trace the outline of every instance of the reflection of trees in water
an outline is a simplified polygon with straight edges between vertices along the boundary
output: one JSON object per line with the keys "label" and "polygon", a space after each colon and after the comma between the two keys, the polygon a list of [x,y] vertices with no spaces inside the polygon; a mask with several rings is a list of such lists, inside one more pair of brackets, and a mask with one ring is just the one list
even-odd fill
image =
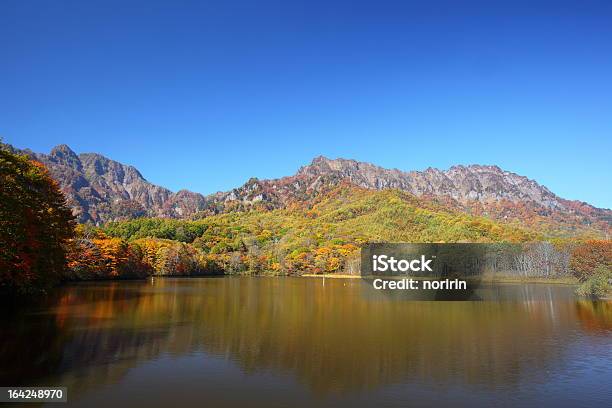
{"label": "reflection of trees in water", "polygon": [[612,331],[612,301],[603,301],[581,300],[576,302],[576,313],[580,320],[583,329],[592,333],[607,335],[610,335]]}
{"label": "reflection of trees in water", "polygon": [[155,330],[136,326],[129,328],[115,326],[115,317],[136,306],[141,292],[132,290],[121,290],[118,283],[71,287],[42,299],[39,304],[8,311],[4,317],[0,339],[0,383],[4,384],[30,386],[51,384],[45,381],[51,378],[61,378],[61,385],[70,387],[72,396],[75,390],[84,390],[98,385],[117,381],[137,362],[154,358],[160,353],[149,345],[161,343],[161,339],[167,336],[167,328]]}
{"label": "reflection of trees in water", "polygon": [[[512,385],[529,376],[542,376],[556,364],[562,364],[569,332],[576,328],[575,318],[585,319],[584,305],[568,302],[410,302],[374,294],[359,281],[328,280],[323,287],[320,280],[265,278],[224,278],[220,279],[158,280],[154,286],[141,283],[66,287],[50,319],[47,315],[34,325],[31,318],[20,326],[12,326],[11,337],[2,338],[2,367],[22,368],[21,378],[37,378],[52,374],[80,389],[88,385],[117,381],[131,366],[151,360],[163,353],[180,354],[201,350],[230,359],[248,372],[270,369],[292,375],[315,391],[323,393],[365,390],[401,381],[433,382],[482,386]],[[39,367],[35,362],[41,359],[48,363]],[[4,360],[9,353],[16,357]]]}
{"label": "reflection of trees in water", "polygon": [[[247,371],[270,367],[295,373],[303,382],[320,391],[337,391],[365,389],[402,380],[441,381],[482,385],[513,384],[530,371],[546,368],[561,358],[562,348],[545,347],[546,339],[559,337],[574,324],[570,304],[555,305],[555,318],[551,319],[549,305],[539,302],[533,304],[480,302],[411,302],[391,301],[384,297],[364,302],[359,290],[344,290],[340,287],[322,287],[319,283],[292,281],[288,286],[273,283],[230,282],[238,288],[227,287],[228,294],[239,292],[241,302],[233,302],[229,296],[215,298],[215,307],[207,310],[205,317],[211,330],[203,343],[209,351],[224,353],[237,360]],[[300,296],[300,290],[291,290],[291,284],[297,287],[310,286],[306,292],[310,296]]]}
{"label": "reflection of trees in water", "polygon": [[0,330],[0,383],[6,386],[25,385],[29,379],[41,377],[55,370],[60,365],[65,342],[65,337],[62,329],[53,318],[41,314],[30,316],[31,313],[37,313],[34,309],[11,308],[3,311]]}

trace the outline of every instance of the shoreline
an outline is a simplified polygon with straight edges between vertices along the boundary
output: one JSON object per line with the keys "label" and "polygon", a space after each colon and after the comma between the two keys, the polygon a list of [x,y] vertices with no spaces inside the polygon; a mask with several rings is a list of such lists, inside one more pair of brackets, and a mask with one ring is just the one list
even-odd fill
{"label": "shoreline", "polygon": [[[557,277],[553,278],[535,277],[494,276],[489,276],[485,275],[479,280],[484,283],[519,283],[542,284],[578,285],[579,283],[577,279],[573,277]],[[349,275],[345,274],[304,274],[300,277],[313,278],[348,279],[371,278],[375,278],[373,276]],[[401,275],[396,276],[385,276],[386,279],[403,279],[408,277]],[[409,278],[417,279],[418,280],[426,279],[429,277],[409,276]],[[467,281],[475,279],[473,278],[465,278]]]}
{"label": "shoreline", "polygon": [[[206,275],[202,274],[198,275],[154,275],[141,278],[105,279],[79,280],[67,280],[62,282],[57,286],[91,283],[126,282],[133,282],[144,281],[154,279],[165,279],[169,278],[174,279],[213,278],[236,277],[253,277],[280,278],[291,277],[298,278],[341,279],[372,279],[376,276],[368,276],[344,274],[313,274],[291,275],[276,275],[263,273],[258,275],[252,274],[222,274]],[[462,279],[467,281],[474,280],[478,280],[482,283],[508,283],[541,284],[554,284],[575,286],[579,285],[579,281],[573,277],[555,277],[551,278],[539,277],[492,276],[485,275],[479,279],[467,277]],[[394,276],[383,276],[387,279],[399,279],[410,278],[418,280],[428,279],[433,277],[415,276],[396,275]]]}

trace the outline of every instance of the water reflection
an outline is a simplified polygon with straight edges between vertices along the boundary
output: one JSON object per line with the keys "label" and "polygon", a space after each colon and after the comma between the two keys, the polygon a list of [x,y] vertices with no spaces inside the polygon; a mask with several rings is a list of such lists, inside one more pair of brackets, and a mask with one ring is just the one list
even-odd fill
{"label": "water reflection", "polygon": [[[421,384],[443,388],[458,387],[489,393],[517,391],[525,383],[542,384],[573,366],[575,347],[583,343],[608,346],[612,329],[612,304],[604,302],[575,301],[571,287],[543,285],[511,285],[482,293],[483,302],[451,302],[413,301],[375,291],[362,280],[321,280],[300,278],[210,278],[206,279],[159,279],[154,282],[126,282],[77,285],[64,288],[41,307],[8,315],[3,324],[0,346],[1,384],[62,383],[81,395],[107,384],[119,384],[131,369],[151,361],[167,361],[166,357],[199,359],[206,355],[224,361],[252,377],[268,373],[292,379],[313,395],[321,397],[373,392],[395,384]],[[602,348],[599,357],[612,364],[612,356]],[[169,363],[164,375],[171,376],[176,363]],[[501,289],[505,300],[513,292],[514,301],[497,300]],[[186,382],[200,380],[185,377]]]}

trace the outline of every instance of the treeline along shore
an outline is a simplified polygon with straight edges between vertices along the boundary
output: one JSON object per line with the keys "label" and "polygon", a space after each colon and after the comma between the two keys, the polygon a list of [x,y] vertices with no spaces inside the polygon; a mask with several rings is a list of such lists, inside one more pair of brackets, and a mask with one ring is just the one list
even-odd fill
{"label": "treeline along shore", "polygon": [[359,274],[359,250],[367,242],[472,242],[481,243],[510,242],[524,244],[524,250],[507,265],[492,265],[489,271],[527,278],[556,278],[573,277],[585,284],[584,294],[604,294],[608,291],[612,258],[612,243],[607,239],[586,235],[551,237],[546,232],[513,223],[504,223],[460,212],[435,201],[416,197],[398,190],[372,191],[343,182],[312,199],[299,201],[280,209],[252,208],[218,214],[195,216],[190,220],[159,218],[139,218],[107,223],[100,226],[77,224],[56,181],[51,178],[45,166],[27,156],[0,149],[0,290],[4,293],[37,293],[63,281],[144,278],[148,276],[184,276],[230,274],[270,275]]}

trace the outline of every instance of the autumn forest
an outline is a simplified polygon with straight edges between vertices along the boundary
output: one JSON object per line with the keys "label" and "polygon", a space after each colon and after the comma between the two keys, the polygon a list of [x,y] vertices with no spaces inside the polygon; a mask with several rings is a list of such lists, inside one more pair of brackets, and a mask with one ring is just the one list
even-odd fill
{"label": "autumn forest", "polygon": [[0,244],[3,249],[0,255],[0,290],[12,293],[30,293],[45,290],[63,281],[144,278],[148,276],[182,276],[228,274],[273,275],[335,274],[359,275],[359,247],[366,242],[548,242],[557,253],[567,254],[568,264],[554,276],[571,276],[590,285],[588,292],[604,293],[612,262],[612,245],[610,241],[593,232],[560,235],[552,227],[517,221],[503,222],[475,212],[468,213],[446,205],[443,201],[419,197],[397,189],[371,190],[342,180],[319,194],[287,203],[281,209],[255,205],[218,213],[200,212],[187,219],[139,217],[95,225],[89,223],[77,224],[59,186],[42,163],[24,155],[2,149],[0,153]]}

